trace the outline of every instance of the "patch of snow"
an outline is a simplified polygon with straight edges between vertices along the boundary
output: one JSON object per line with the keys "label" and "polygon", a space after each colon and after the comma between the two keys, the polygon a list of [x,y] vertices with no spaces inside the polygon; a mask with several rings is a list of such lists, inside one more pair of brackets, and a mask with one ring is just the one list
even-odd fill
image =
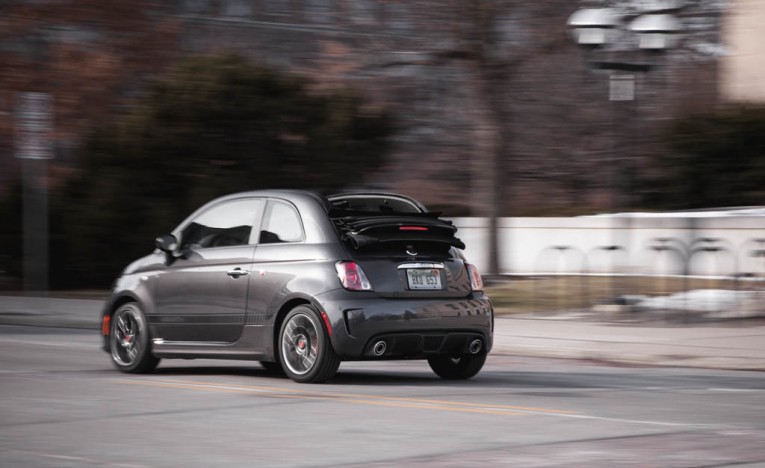
{"label": "patch of snow", "polygon": [[638,311],[673,311],[698,312],[709,318],[724,318],[765,316],[765,291],[743,291],[716,289],[700,289],[677,293],[667,296],[643,298],[635,303],[633,310]]}

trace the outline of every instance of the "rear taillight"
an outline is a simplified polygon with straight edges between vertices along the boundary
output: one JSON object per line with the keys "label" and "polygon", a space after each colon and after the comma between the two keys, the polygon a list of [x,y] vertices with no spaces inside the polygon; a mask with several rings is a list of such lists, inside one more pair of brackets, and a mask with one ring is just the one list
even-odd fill
{"label": "rear taillight", "polygon": [[346,261],[342,261],[337,263],[336,264],[336,269],[340,280],[344,288],[354,291],[372,291],[372,286],[360,266],[354,262]]}
{"label": "rear taillight", "polygon": [[482,291],[484,287],[482,279],[476,267],[469,263],[465,263],[469,276],[472,291]]}

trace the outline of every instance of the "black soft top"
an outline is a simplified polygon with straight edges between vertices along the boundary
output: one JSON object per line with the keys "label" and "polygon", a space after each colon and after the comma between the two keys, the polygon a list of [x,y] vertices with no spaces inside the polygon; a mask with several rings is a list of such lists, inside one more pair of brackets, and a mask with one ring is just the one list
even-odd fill
{"label": "black soft top", "polygon": [[329,213],[341,239],[349,244],[355,249],[361,249],[376,245],[393,243],[405,245],[415,243],[439,244],[445,247],[453,246],[464,250],[465,244],[455,236],[457,229],[450,220],[440,219],[440,213],[430,212],[421,204],[415,200],[401,195],[377,193],[355,193],[335,195],[327,197],[332,207]]}

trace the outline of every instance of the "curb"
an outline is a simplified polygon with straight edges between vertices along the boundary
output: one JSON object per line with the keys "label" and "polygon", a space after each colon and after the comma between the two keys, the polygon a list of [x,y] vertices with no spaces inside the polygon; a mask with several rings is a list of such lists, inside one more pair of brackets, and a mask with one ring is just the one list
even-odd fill
{"label": "curb", "polygon": [[39,327],[60,328],[100,330],[100,322],[96,319],[91,320],[85,319],[52,317],[47,315],[33,314],[18,312],[5,312],[0,314],[0,325],[27,326]]}
{"label": "curb", "polygon": [[674,367],[723,370],[754,371],[765,371],[765,363],[760,359],[740,357],[733,358],[727,357],[668,356],[662,355],[635,355],[625,354],[617,355],[587,350],[572,352],[568,351],[564,352],[553,350],[535,350],[527,347],[515,348],[495,345],[490,354],[511,357],[530,357],[589,361],[606,363],[625,366],[646,367]]}

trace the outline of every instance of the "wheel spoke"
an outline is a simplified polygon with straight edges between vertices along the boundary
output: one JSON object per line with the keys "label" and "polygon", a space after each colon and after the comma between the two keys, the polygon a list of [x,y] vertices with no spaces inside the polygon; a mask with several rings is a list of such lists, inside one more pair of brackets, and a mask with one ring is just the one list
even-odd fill
{"label": "wheel spoke", "polygon": [[290,348],[292,348],[292,340],[290,336],[285,332],[285,333],[282,338],[282,343]]}
{"label": "wheel spoke", "polygon": [[311,354],[307,354],[303,356],[303,361],[307,364],[304,364],[306,369],[310,369],[313,365],[316,359],[316,355],[312,353]]}
{"label": "wheel spoke", "polygon": [[302,314],[298,314],[290,318],[285,325],[282,335],[281,344],[282,355],[285,363],[291,372],[301,375],[310,371],[314,366],[318,357],[318,349],[317,330],[314,322],[308,317]]}
{"label": "wheel spoke", "polygon": [[118,330],[122,333],[123,336],[128,334],[125,322],[124,317],[120,316],[117,322],[117,326]]}

